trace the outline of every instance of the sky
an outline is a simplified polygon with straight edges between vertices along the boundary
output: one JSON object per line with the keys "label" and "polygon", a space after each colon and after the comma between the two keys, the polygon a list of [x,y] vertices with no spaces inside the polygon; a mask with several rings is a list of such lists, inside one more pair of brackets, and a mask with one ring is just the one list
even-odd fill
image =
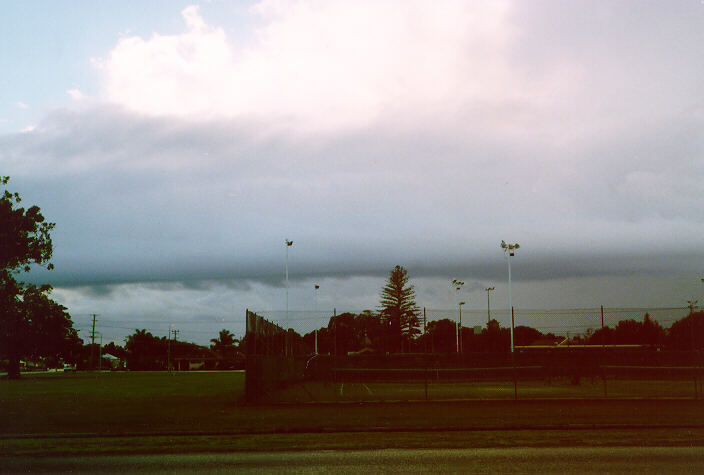
{"label": "sky", "polygon": [[[8,1],[4,2],[0,26],[0,174],[11,176],[10,187],[57,225],[53,235],[55,270],[34,269],[26,279],[54,285],[53,298],[68,307],[85,340],[94,313],[103,339],[120,343],[138,327],[163,337],[173,323],[183,339],[205,344],[223,327],[243,336],[245,308],[259,311],[284,324],[287,297],[285,271],[287,261],[289,324],[300,332],[325,325],[331,312],[375,310],[385,278],[396,264],[407,268],[421,307],[452,310],[463,299],[467,314],[487,311],[486,287],[494,286],[490,301],[502,323],[508,324],[507,259],[499,245],[502,240],[522,246],[511,260],[513,305],[518,308],[683,307],[689,299],[704,301],[704,2],[697,0],[663,1],[295,1],[208,2],[152,1]],[[467,283],[458,293],[449,283],[454,277]],[[285,238],[294,241],[286,256]]]}

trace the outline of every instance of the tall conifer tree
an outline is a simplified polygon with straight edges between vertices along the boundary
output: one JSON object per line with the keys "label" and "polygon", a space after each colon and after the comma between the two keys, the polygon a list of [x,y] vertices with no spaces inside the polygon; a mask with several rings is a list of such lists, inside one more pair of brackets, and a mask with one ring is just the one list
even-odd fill
{"label": "tall conifer tree", "polygon": [[409,284],[408,271],[403,267],[397,265],[390,273],[387,283],[382,289],[379,314],[385,325],[387,332],[387,352],[397,352],[409,347],[410,341],[416,338],[420,333],[419,309],[415,301],[415,293],[414,286]]}

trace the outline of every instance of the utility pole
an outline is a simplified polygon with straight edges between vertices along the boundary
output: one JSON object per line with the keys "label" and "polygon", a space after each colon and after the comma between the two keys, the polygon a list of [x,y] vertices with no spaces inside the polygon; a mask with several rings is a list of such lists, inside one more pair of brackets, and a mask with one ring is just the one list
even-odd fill
{"label": "utility pole", "polygon": [[687,302],[689,310],[690,310],[690,315],[694,313],[694,310],[698,308],[698,300],[688,300]]}
{"label": "utility pole", "polygon": [[172,325],[168,328],[167,345],[167,370],[170,374],[171,373],[170,354],[171,338],[172,326],[173,328],[174,324],[170,324]]}
{"label": "utility pole", "polygon": [[[172,330],[173,334],[173,338],[174,344],[175,344],[177,340],[177,336],[180,331],[181,330],[174,329]],[[174,347],[174,352],[176,355],[176,347]]]}
{"label": "utility pole", "polygon": [[491,322],[490,309],[490,292],[496,289],[494,288],[496,287],[489,287],[484,289],[487,293],[488,311],[488,318],[487,323],[489,324],[490,320]]}
{"label": "utility pole", "polygon": [[[694,310],[699,308],[697,305],[698,301],[693,299],[687,301],[688,306],[690,311],[689,317],[690,341],[690,350],[692,354],[692,361],[694,364],[696,347],[695,342],[694,319]],[[694,376],[695,399],[699,399],[698,388],[698,381],[697,374],[695,371]]]}
{"label": "utility pole", "polygon": [[427,324],[426,311],[426,307],[423,307],[423,333],[425,344],[425,353],[427,353]]}
{"label": "utility pole", "polygon": [[90,370],[94,369],[94,357],[95,335],[95,326],[97,315],[98,314],[92,314],[92,321],[91,342],[90,364]]}

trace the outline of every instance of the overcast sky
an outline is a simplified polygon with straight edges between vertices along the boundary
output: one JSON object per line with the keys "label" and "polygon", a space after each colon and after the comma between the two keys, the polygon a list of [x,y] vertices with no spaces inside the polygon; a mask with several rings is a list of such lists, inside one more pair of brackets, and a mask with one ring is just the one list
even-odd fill
{"label": "overcast sky", "polygon": [[[452,309],[460,297],[477,311],[486,309],[485,287],[496,286],[491,305],[507,309],[507,263],[499,244],[502,239],[522,245],[512,262],[514,305],[527,309],[614,306],[681,306],[704,295],[704,55],[704,1],[489,1],[485,2],[341,1],[182,2],[167,0],[143,3],[121,1],[3,2],[0,31],[0,175],[11,175],[10,187],[54,222],[54,272],[34,271],[29,279],[54,284],[54,298],[69,307],[85,339],[91,312],[96,314],[105,339],[119,341],[139,327],[164,336],[171,321],[183,331],[180,337],[205,344],[221,327],[243,335],[244,309],[284,309],[285,238],[295,241],[289,251],[290,309],[373,310],[385,277],[395,264],[407,266],[421,306]],[[327,313],[316,320],[292,313],[299,331],[326,324]],[[468,282],[459,298],[448,286],[452,277]]]}

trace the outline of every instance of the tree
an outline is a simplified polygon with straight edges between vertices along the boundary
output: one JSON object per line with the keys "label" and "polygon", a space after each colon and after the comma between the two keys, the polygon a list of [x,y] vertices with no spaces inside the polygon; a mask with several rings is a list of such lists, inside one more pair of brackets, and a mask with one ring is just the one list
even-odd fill
{"label": "tree", "polygon": [[218,364],[218,368],[223,369],[233,366],[237,353],[239,341],[231,332],[223,328],[219,333],[217,338],[210,339],[212,343],[210,348],[216,355],[219,359]]}
{"label": "tree", "polygon": [[128,336],[125,347],[127,354],[127,365],[130,370],[162,370],[166,368],[167,350],[167,342],[165,338],[159,338],[154,336],[145,329],[136,329],[134,334]]}
{"label": "tree", "polygon": [[211,345],[211,349],[217,353],[230,351],[235,348],[235,345],[239,343],[239,342],[229,330],[223,329],[219,333],[218,338],[214,338],[210,340],[213,344]]}
{"label": "tree", "polygon": [[109,354],[121,360],[125,359],[127,355],[126,349],[121,346],[117,345],[113,342],[109,342],[109,343],[103,346],[102,351],[103,354]]}
{"label": "tree", "polygon": [[408,273],[406,269],[397,265],[390,273],[388,280],[381,292],[380,311],[380,316],[386,327],[387,333],[387,352],[397,352],[403,349],[404,342],[409,343],[420,334],[419,328],[420,324],[419,317],[420,311],[415,301],[415,291],[413,285],[408,284]]}
{"label": "tree", "polygon": [[642,322],[632,319],[623,320],[619,321],[615,328],[605,327],[597,330],[590,334],[585,335],[584,341],[588,344],[630,344],[653,345],[660,345],[665,342],[666,334],[665,330],[658,322],[651,319],[648,313],[646,313]]}
{"label": "tree", "polygon": [[428,350],[432,353],[456,353],[456,322],[449,319],[443,319],[439,320],[428,322],[426,334],[422,338],[427,341]]}
{"label": "tree", "polygon": [[[52,243],[50,232],[55,227],[55,223],[47,223],[38,206],[33,206],[25,210],[18,206],[21,201],[19,194],[5,190],[0,200],[0,250],[0,272],[16,274],[21,271],[29,272],[32,263],[39,264],[49,263],[47,269],[52,269],[53,265],[48,262],[52,255]],[[9,177],[0,177],[0,182],[4,187],[9,181]]]}
{"label": "tree", "polygon": [[667,333],[667,341],[668,345],[671,349],[685,351],[700,350],[704,349],[704,315],[703,311],[695,312],[692,310],[689,315],[673,323]]}
{"label": "tree", "polygon": [[[15,379],[20,376],[20,359],[24,357],[56,356],[67,352],[78,340],[66,309],[49,298],[50,286],[38,287],[24,284],[15,278],[18,273],[30,271],[32,265],[46,265],[47,269],[52,269],[54,265],[49,262],[53,251],[50,233],[56,224],[46,221],[38,206],[32,206],[26,209],[19,206],[21,199],[18,193],[11,193],[6,188],[0,197],[0,357],[8,358],[8,378]],[[0,177],[0,183],[5,187],[9,181],[9,177]]]}

